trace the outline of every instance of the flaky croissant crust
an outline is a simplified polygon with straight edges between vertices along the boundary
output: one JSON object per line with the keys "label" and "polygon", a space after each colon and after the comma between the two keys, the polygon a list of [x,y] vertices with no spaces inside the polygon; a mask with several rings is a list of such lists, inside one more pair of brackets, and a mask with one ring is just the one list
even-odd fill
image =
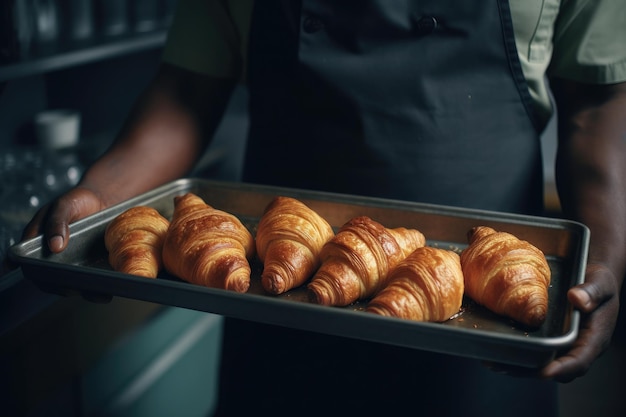
{"label": "flaky croissant crust", "polygon": [[459,255],[449,250],[430,247],[422,247],[417,249],[395,267],[390,273],[387,285],[377,294],[373,298],[366,307],[366,311],[381,315],[419,321],[442,322],[459,312],[462,304],[464,291],[464,280]]}
{"label": "flaky croissant crust", "polygon": [[126,210],[114,218],[106,227],[104,239],[106,248],[108,252],[108,261],[113,269],[120,272],[151,278],[156,278],[162,266],[162,258],[161,254],[165,236],[170,222],[154,208],[143,206],[137,206]]}
{"label": "flaky croissant crust", "polygon": [[366,216],[360,216],[352,219],[342,226],[335,236],[323,246],[320,256],[322,264],[307,287],[310,299],[317,303],[325,305],[347,305],[358,300],[367,298],[374,294],[384,285],[389,271],[412,251],[425,244],[425,238],[422,233],[414,229],[400,228],[390,229]]}
{"label": "flaky croissant crust", "polygon": [[169,272],[189,282],[209,287],[226,289],[244,293],[249,289],[251,270],[248,259],[254,255],[254,238],[237,217],[224,211],[213,208],[192,192],[181,196],[175,197],[175,207],[171,223],[167,233],[163,249],[163,259],[165,267]]}
{"label": "flaky croissant crust", "polygon": [[273,294],[279,294],[303,284],[310,278],[320,265],[319,253],[324,244],[334,236],[332,228],[326,220],[299,200],[284,196],[278,196],[271,201],[266,208],[257,228],[256,239],[256,248],[258,256],[263,263],[262,284],[265,290]]}
{"label": "flaky croissant crust", "polygon": [[498,232],[486,226],[478,226],[468,232],[469,245],[461,254],[461,262],[465,279],[465,287],[467,295],[480,304],[499,314],[507,316],[523,324],[534,327],[541,325],[546,317],[548,306],[548,289],[551,279],[551,270],[543,252],[533,245],[506,232]]}

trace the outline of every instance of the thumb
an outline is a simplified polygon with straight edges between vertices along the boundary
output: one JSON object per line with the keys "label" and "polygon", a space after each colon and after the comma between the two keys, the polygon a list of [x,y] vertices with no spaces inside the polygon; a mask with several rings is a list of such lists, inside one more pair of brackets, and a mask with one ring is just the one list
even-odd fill
{"label": "thumb", "polygon": [[70,224],[91,214],[99,210],[103,207],[98,197],[92,192],[86,189],[77,187],[54,201],[50,209],[47,214],[45,223],[43,227],[44,234],[49,248],[53,253],[58,253],[64,250],[68,246],[70,231]]}
{"label": "thumb", "polygon": [[575,308],[585,313],[589,313],[595,310],[600,305],[616,294],[615,281],[610,270],[603,265],[588,265],[586,276],[588,280],[584,283],[574,287],[569,290],[567,295],[569,300]]}

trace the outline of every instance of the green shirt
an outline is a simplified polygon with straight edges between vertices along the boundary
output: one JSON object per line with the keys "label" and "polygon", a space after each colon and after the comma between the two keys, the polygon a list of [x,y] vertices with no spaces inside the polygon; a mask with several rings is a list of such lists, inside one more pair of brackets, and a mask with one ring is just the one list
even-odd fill
{"label": "green shirt", "polygon": [[[530,93],[540,114],[546,122],[553,112],[545,76],[553,76],[586,83],[607,84],[626,81],[626,8],[621,0],[509,0],[519,58],[529,87]],[[164,60],[191,70],[217,77],[245,79],[245,64],[249,26],[253,0],[178,0],[177,10],[168,37],[163,56]]]}

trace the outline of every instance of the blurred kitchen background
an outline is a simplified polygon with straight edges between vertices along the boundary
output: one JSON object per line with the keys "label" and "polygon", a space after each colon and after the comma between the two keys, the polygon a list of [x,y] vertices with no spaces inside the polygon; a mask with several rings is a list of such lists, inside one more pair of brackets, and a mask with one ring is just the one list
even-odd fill
{"label": "blurred kitchen background", "polygon": [[[210,416],[217,400],[217,374],[222,323],[220,316],[119,298],[103,304],[88,300],[88,296],[60,296],[44,292],[22,277],[20,269],[6,259],[8,248],[19,241],[22,228],[42,205],[77,182],[85,168],[110,145],[138,94],[154,74],[175,6],[175,0],[1,0],[0,5],[0,260],[0,410],[1,416]],[[626,344],[622,320],[611,348],[596,364],[587,377],[561,387],[562,416],[626,416],[626,407],[620,391],[626,382]],[[239,181],[244,138],[247,127],[245,90],[238,88],[213,143],[193,174],[231,181]],[[50,144],[38,132],[36,120],[43,111],[63,109],[79,117],[77,142],[64,147]],[[552,169],[555,145],[553,124],[543,138],[545,156],[547,215],[558,214],[558,201],[554,193]]]}
{"label": "blurred kitchen background", "polygon": [[[0,416],[209,416],[216,403],[220,340],[222,322],[219,316],[118,298],[106,304],[91,302],[80,296],[66,297],[43,292],[26,279],[6,258],[8,248],[19,241],[23,227],[44,203],[76,183],[87,165],[107,148],[120,128],[135,99],[155,72],[175,5],[175,0],[1,0],[0,5],[0,257],[2,261],[0,275]],[[238,90],[213,144],[198,165],[195,175],[210,175],[218,179],[237,180],[241,161],[239,155],[246,128],[245,95]],[[47,144],[39,133],[36,121],[41,112],[63,109],[81,117],[77,144],[61,147]]]}

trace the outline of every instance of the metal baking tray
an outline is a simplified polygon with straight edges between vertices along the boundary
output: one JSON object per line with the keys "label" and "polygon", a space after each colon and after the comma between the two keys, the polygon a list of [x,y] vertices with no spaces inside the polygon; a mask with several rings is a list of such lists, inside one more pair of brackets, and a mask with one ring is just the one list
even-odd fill
{"label": "metal baking tray", "polygon": [[[473,358],[529,368],[541,367],[574,341],[578,335],[579,314],[567,300],[566,293],[569,288],[583,282],[590,231],[582,224],[564,220],[511,214],[303,190],[189,178],[178,180],[74,223],[70,228],[71,236],[68,248],[62,254],[51,254],[44,248],[42,236],[12,246],[10,256],[22,267],[24,276],[45,291],[61,294],[103,294],[147,301],[293,328]],[[304,285],[278,296],[265,293],[260,283],[261,263],[256,259],[252,261],[252,283],[248,292],[243,294],[189,284],[163,271],[155,280],[114,272],[108,263],[103,241],[104,229],[115,216],[134,205],[147,205],[155,208],[168,218],[172,217],[174,196],[192,191],[214,207],[237,215],[254,235],[257,223],[267,204],[278,194],[298,198],[317,212],[336,229],[355,216],[366,215],[388,227],[415,227],[426,236],[428,245],[460,251],[466,246],[466,232],[475,225],[485,225],[511,233],[534,244],[546,254],[552,273],[547,320],[540,328],[532,330],[519,327],[512,321],[494,314],[465,298],[460,313],[444,323],[428,323],[378,316],[364,311],[365,304],[360,302],[346,307],[321,306],[308,302]]]}

